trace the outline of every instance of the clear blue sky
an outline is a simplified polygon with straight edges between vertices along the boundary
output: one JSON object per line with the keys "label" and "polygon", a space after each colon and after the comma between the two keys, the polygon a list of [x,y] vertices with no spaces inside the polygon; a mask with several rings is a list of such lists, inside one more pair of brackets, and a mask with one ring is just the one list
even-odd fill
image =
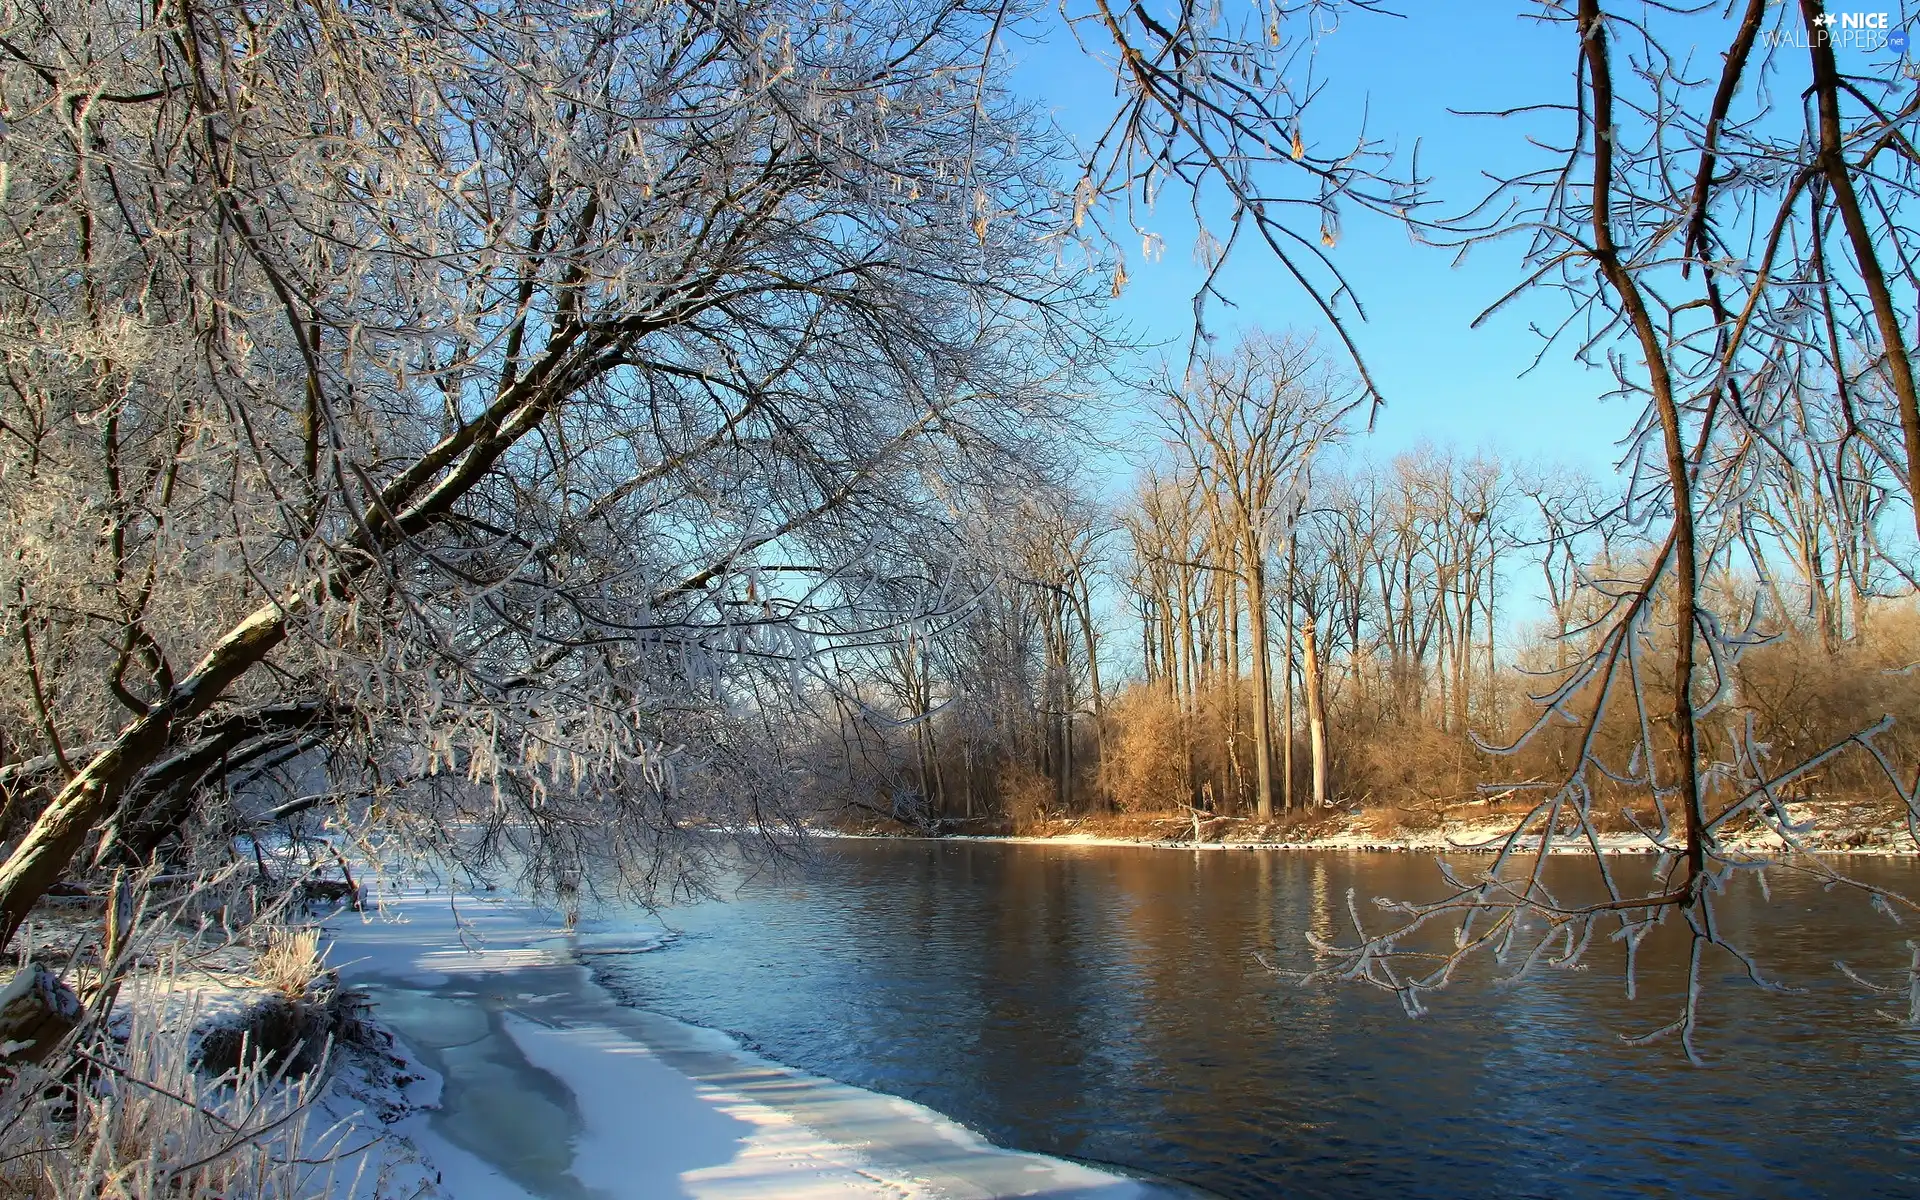
{"label": "clear blue sky", "polygon": [[[1471,320],[1522,278],[1519,241],[1480,247],[1460,266],[1450,250],[1412,243],[1403,228],[1381,218],[1367,219],[1348,204],[1335,258],[1365,308],[1366,320],[1351,327],[1388,403],[1359,452],[1385,458],[1425,440],[1466,450],[1489,449],[1510,460],[1545,460],[1605,476],[1623,451],[1616,443],[1637,415],[1622,401],[1601,399],[1610,389],[1609,373],[1573,362],[1571,342],[1558,344],[1528,373],[1542,343],[1529,325],[1554,326],[1566,315],[1560,299],[1548,291],[1522,298],[1476,330]],[[1518,119],[1459,116],[1450,112],[1572,101],[1577,50],[1569,27],[1524,18],[1525,0],[1404,0],[1405,18],[1354,12],[1321,38],[1313,73],[1329,83],[1305,137],[1321,153],[1350,146],[1361,128],[1398,148],[1404,162],[1418,140],[1420,165],[1441,213],[1460,213],[1488,192],[1487,173],[1541,167],[1551,157],[1525,141],[1529,133],[1564,144],[1572,118],[1556,112]],[[1140,260],[1138,240],[1128,247],[1131,284],[1116,308],[1143,336],[1183,347],[1192,327],[1191,297],[1202,275],[1193,258],[1194,230],[1182,198],[1169,194],[1151,224],[1166,240],[1165,256],[1151,265]],[[1049,106],[1062,126],[1084,138],[1098,131],[1115,108],[1112,79],[1059,31],[1057,9],[1043,15],[1055,27],[1043,43],[1015,43],[1016,86]],[[1259,244],[1244,243],[1224,278],[1238,311],[1214,311],[1212,330],[1229,335],[1236,323],[1326,331],[1324,319]],[[1691,32],[1719,42],[1700,47],[1694,66],[1712,69],[1733,25],[1710,17],[1694,21]],[[1126,467],[1116,462],[1109,486],[1119,486]]]}
{"label": "clear blue sky", "polygon": [[[1632,420],[1624,405],[1600,401],[1609,381],[1558,350],[1521,379],[1541,346],[1527,322],[1558,320],[1550,297],[1508,309],[1477,331],[1470,321],[1519,279],[1519,246],[1482,247],[1458,267],[1450,250],[1412,243],[1404,229],[1386,220],[1361,216],[1349,204],[1334,257],[1365,308],[1366,320],[1351,327],[1388,402],[1361,450],[1385,457],[1425,440],[1470,450],[1483,447],[1515,459],[1542,458],[1605,474],[1619,453],[1613,442]],[[1495,0],[1478,3],[1414,3],[1408,19],[1354,13],[1322,40],[1315,72],[1330,83],[1312,111],[1323,125],[1306,129],[1307,140],[1323,152],[1350,145],[1362,127],[1408,156],[1418,138],[1420,164],[1447,212],[1464,209],[1487,189],[1481,172],[1541,159],[1523,140],[1528,127],[1516,122],[1454,116],[1447,112],[1562,99],[1570,95],[1575,50],[1565,30],[1518,19]],[[1143,263],[1137,242],[1128,247],[1131,282],[1116,309],[1144,336],[1183,347],[1192,327],[1191,297],[1203,274],[1193,259],[1194,229],[1182,198],[1169,195],[1150,223],[1168,242],[1159,262]],[[1043,98],[1066,128],[1085,137],[1113,108],[1111,78],[1061,36],[1017,47],[1019,87]],[[1226,335],[1239,323],[1320,331],[1332,346],[1322,315],[1260,245],[1243,243],[1223,278],[1237,310],[1214,309],[1209,327]]]}

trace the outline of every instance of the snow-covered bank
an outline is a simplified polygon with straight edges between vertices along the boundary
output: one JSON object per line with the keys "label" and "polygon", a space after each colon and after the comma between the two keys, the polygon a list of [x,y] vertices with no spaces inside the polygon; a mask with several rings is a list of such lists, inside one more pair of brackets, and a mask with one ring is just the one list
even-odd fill
{"label": "snow-covered bank", "polygon": [[[1388,837],[1354,833],[1298,840],[1134,838],[1083,833],[1048,835],[978,835],[958,834],[939,836],[853,833],[814,831],[817,836],[886,840],[890,839],[1125,848],[1145,848],[1196,851],[1337,851],[1391,853],[1481,853],[1497,851],[1508,830],[1453,831],[1449,834],[1405,834]],[[1607,834],[1599,840],[1602,854],[1653,854],[1658,849],[1640,835]],[[1552,854],[1592,853],[1584,844],[1572,845],[1556,840]],[[1523,839],[1522,848],[1538,849],[1538,837]]]}
{"label": "snow-covered bank", "polygon": [[[1297,836],[1262,836],[1235,828],[1220,829],[1220,822],[1204,822],[1201,836],[1195,838],[1183,822],[1170,835],[1110,831],[1099,818],[1057,821],[1046,832],[1022,834],[947,834],[935,836],[897,831],[849,831],[815,827],[808,836],[832,838],[931,840],[1036,845],[1236,851],[1243,850],[1447,854],[1493,853],[1502,849],[1520,818],[1514,814],[1445,821],[1423,830],[1377,830],[1358,820],[1324,819]],[[1903,821],[1839,821],[1828,827],[1814,827],[1799,838],[1802,850],[1821,855],[1920,856],[1920,851]],[[1651,855],[1661,852],[1652,840],[1636,831],[1599,833],[1593,840],[1602,855]],[[1780,855],[1787,852],[1786,844],[1773,832],[1748,832],[1725,840],[1729,849],[1753,855]],[[1583,834],[1556,834],[1550,853],[1558,855],[1591,855],[1595,848]],[[1537,851],[1541,839],[1532,832],[1517,842],[1522,851]],[[1148,821],[1144,823],[1174,827],[1174,821]],[[1123,824],[1138,826],[1138,819]]]}
{"label": "snow-covered bank", "polygon": [[949,1120],[906,1101],[813,1077],[747,1053],[724,1035],[619,1005],[594,983],[577,954],[643,952],[655,943],[643,935],[597,939],[588,946],[519,900],[414,890],[386,895],[382,914],[335,918],[331,962],[375,1000],[375,1013],[436,1081],[439,1093],[391,1128],[417,1150],[452,1200],[696,1197],[1044,1197],[1119,1200],[1186,1193],[1055,1159],[995,1148]]}

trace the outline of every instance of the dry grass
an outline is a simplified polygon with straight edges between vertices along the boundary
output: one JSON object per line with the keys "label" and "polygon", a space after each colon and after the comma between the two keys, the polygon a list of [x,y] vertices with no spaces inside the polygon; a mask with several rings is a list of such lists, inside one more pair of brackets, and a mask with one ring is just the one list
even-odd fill
{"label": "dry grass", "polygon": [[1439,822],[1438,815],[1397,806],[1384,806],[1365,810],[1352,827],[1354,831],[1377,839],[1386,840],[1403,833],[1435,827]]}
{"label": "dry grass", "polygon": [[290,1000],[303,999],[326,974],[323,956],[319,948],[319,929],[312,927],[298,929],[276,929],[269,932],[266,946],[248,970],[250,977],[263,987]]}
{"label": "dry grass", "polygon": [[95,1034],[53,1067],[23,1072],[0,1100],[0,1196],[34,1200],[232,1200],[306,1200],[331,1194],[335,1180],[328,1154],[313,1152],[333,1140],[326,1133],[310,1139],[306,1111],[324,1076],[288,1081],[258,1063],[213,1077],[193,1069],[188,1022],[159,1023],[154,999],[171,980],[165,973],[129,986],[123,1001],[131,1015],[123,1040]]}
{"label": "dry grass", "polygon": [[1011,831],[1022,834],[1029,834],[1049,823],[1047,808],[1053,797],[1053,782],[1027,764],[1010,763],[1002,768],[997,782],[1004,809]]}

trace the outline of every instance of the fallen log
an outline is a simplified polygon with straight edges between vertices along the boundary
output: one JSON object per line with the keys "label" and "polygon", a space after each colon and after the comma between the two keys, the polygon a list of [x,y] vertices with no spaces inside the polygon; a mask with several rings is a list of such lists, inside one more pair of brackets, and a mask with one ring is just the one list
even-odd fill
{"label": "fallen log", "polygon": [[41,1062],[72,1032],[82,1016],[83,1008],[78,995],[42,963],[32,962],[19,969],[0,993],[0,1064],[7,1066]]}

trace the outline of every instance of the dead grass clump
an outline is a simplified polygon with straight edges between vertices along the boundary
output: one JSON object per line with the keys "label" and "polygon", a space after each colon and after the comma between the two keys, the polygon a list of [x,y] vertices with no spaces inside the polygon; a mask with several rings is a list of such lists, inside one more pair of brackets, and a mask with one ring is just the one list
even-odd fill
{"label": "dead grass clump", "polygon": [[275,929],[269,932],[266,945],[249,969],[249,975],[262,986],[279,995],[292,999],[304,998],[326,972],[319,944],[319,931],[315,926],[293,930]]}
{"label": "dead grass clump", "polygon": [[[1062,831],[1093,836],[1140,840],[1159,840],[1190,837],[1192,822],[1189,814],[1177,810],[1166,812],[1126,812],[1100,815],[1073,822],[1071,827]],[[1208,820],[1202,817],[1203,827]]]}
{"label": "dead grass clump", "polygon": [[1395,805],[1381,805],[1364,809],[1354,825],[1356,831],[1378,839],[1388,839],[1400,835],[1430,832],[1439,829],[1446,823],[1442,813],[1431,807]]}
{"label": "dead grass clump", "polygon": [[129,986],[122,999],[129,1016],[118,1038],[96,1029],[56,1061],[26,1069],[0,1099],[0,1196],[32,1200],[219,1200],[243,1195],[251,1200],[304,1200],[333,1191],[334,1166],[327,1148],[339,1139],[326,1132],[310,1137],[306,1113],[321,1078],[288,1079],[259,1060],[210,1076],[195,1069],[188,1022],[160,1022],[157,996],[169,987],[165,978]]}
{"label": "dead grass clump", "polygon": [[204,1033],[196,1059],[203,1071],[234,1072],[255,1061],[291,1075],[305,1075],[323,1064],[331,1046],[354,1035],[356,1027],[355,993],[342,993],[336,973],[326,968],[319,946],[319,930],[311,928],[269,931],[266,945],[248,969],[249,976],[263,988],[263,994],[234,1019]]}
{"label": "dead grass clump", "polygon": [[335,994],[290,999],[270,992],[248,1007],[236,1018],[203,1033],[195,1060],[200,1069],[215,1074],[231,1072],[256,1065],[294,1077],[306,1076],[324,1065],[336,1038]]}

